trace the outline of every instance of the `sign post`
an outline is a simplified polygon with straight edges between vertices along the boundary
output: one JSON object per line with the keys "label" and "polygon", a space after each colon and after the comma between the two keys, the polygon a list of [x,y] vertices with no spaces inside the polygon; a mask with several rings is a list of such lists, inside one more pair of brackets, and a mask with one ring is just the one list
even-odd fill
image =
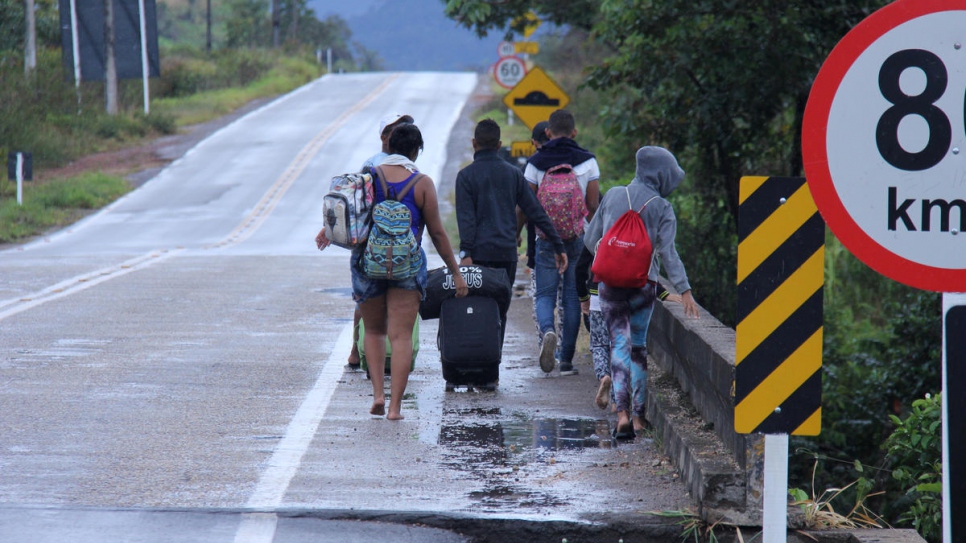
{"label": "sign post", "polygon": [[962,431],[950,432],[954,419],[948,391],[966,387],[966,350],[962,345],[966,299],[957,293],[966,292],[966,237],[958,235],[966,229],[966,197],[962,181],[966,175],[966,121],[963,114],[963,97],[966,90],[966,8],[957,0],[899,0],[873,13],[849,32],[830,53],[813,85],[804,118],[802,149],[806,175],[819,209],[834,234],[858,259],[889,278],[913,287],[944,293],[944,371],[943,398],[943,538],[947,543],[964,539],[963,511],[953,507],[953,499],[960,499],[966,489],[966,475],[952,468],[966,451]]}
{"label": "sign post", "polygon": [[16,180],[17,186],[17,195],[16,197],[18,205],[22,205],[22,201],[23,181],[32,179],[32,154],[28,152],[8,152],[8,180]]}
{"label": "sign post", "polygon": [[739,187],[738,258],[737,281],[738,285],[734,401],[735,431],[744,434],[765,433],[764,474],[763,543],[783,543],[787,535],[789,435],[819,435],[821,427],[824,261],[825,227],[804,178],[742,177]]}

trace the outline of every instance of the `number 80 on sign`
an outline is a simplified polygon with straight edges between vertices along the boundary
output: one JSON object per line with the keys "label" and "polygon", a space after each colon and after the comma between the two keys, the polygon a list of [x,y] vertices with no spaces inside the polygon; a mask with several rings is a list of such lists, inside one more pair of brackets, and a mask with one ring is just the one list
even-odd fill
{"label": "number 80 on sign", "polygon": [[805,114],[802,149],[808,183],[814,199],[831,230],[854,255],[884,275],[914,287],[938,291],[966,291],[966,232],[966,200],[966,8],[952,0],[899,1],[878,11],[854,28],[830,54],[814,83]]}

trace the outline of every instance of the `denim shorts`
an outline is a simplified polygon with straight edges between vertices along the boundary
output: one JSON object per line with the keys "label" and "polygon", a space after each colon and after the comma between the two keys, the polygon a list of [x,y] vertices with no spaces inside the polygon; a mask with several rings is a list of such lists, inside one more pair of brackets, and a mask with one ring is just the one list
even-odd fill
{"label": "denim shorts", "polygon": [[425,298],[427,283],[427,260],[424,250],[420,249],[422,260],[417,276],[402,280],[372,279],[363,273],[362,263],[364,249],[359,249],[352,252],[350,263],[353,297],[354,301],[361,303],[373,298],[385,295],[389,288],[394,288],[419,291],[421,300]]}

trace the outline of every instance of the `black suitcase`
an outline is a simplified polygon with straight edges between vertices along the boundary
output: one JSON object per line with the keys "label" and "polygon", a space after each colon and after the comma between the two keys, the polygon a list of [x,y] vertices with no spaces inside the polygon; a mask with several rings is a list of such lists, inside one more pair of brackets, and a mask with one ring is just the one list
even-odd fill
{"label": "black suitcase", "polygon": [[487,390],[495,390],[499,377],[499,367],[502,352],[500,311],[498,303],[489,297],[468,296],[463,298],[451,298],[442,302],[439,319],[438,346],[440,351],[443,376],[446,382],[446,389],[451,390],[458,386],[478,387]]}

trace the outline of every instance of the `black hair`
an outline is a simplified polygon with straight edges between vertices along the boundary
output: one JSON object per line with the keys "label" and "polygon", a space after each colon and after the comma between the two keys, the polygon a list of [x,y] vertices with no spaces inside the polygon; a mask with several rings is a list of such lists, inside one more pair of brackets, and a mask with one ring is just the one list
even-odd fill
{"label": "black hair", "polygon": [[419,153],[423,148],[424,142],[419,128],[413,124],[404,124],[396,127],[393,131],[389,141],[389,150],[390,154],[399,154],[414,160]]}
{"label": "black hair", "polygon": [[477,124],[475,129],[474,138],[479,148],[488,149],[497,149],[500,144],[501,128],[494,120],[488,118],[482,120]]}
{"label": "black hair", "polygon": [[575,129],[575,119],[572,113],[564,109],[560,109],[553,112],[548,119],[549,123],[549,132],[555,137],[570,137]]}

